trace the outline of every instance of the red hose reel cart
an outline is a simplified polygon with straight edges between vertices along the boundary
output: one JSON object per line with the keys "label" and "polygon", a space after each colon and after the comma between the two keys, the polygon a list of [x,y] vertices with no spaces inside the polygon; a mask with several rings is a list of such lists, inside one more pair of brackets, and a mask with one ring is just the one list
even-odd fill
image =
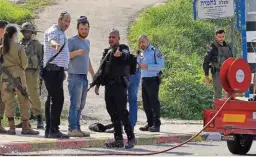
{"label": "red hose reel cart", "polygon": [[209,109],[204,110],[204,126],[211,120],[216,113],[222,106],[226,101],[225,105],[220,112],[208,127],[203,131],[208,132],[219,132],[222,136],[222,140],[227,141],[227,145],[230,152],[234,154],[246,154],[250,150],[252,143],[256,136],[256,101],[245,101],[234,98],[236,93],[242,93],[246,92],[249,88],[251,84],[251,70],[249,65],[244,59],[240,58],[236,59],[234,58],[230,58],[225,61],[221,67],[220,72],[220,77],[222,85],[225,91],[232,95],[231,99],[226,102],[227,98],[219,99],[214,101],[214,109],[211,110]]}

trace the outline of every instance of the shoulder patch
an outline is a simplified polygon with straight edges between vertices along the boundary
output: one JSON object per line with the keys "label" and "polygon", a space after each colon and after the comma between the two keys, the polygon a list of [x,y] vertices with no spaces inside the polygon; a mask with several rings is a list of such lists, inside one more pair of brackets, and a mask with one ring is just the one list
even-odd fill
{"label": "shoulder patch", "polygon": [[162,54],[160,50],[154,47],[152,47],[152,49],[157,57],[161,59],[162,59],[163,54]]}
{"label": "shoulder patch", "polygon": [[156,53],[157,57],[162,58],[163,54],[160,52],[162,51],[156,50]]}

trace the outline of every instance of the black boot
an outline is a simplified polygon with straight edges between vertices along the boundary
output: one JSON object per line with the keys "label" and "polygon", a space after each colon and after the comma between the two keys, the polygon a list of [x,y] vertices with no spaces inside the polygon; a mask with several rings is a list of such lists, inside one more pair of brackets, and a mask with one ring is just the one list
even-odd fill
{"label": "black boot", "polygon": [[125,145],[125,149],[129,149],[134,147],[136,143],[136,141],[135,137],[129,140],[128,141],[127,145]]}
{"label": "black boot", "polygon": [[50,131],[49,136],[48,134],[48,138],[58,138],[65,139],[69,139],[69,136],[65,134],[64,134],[58,130],[53,130],[55,131]]}
{"label": "black boot", "polygon": [[143,127],[140,127],[139,130],[144,131],[150,131],[148,130],[150,126],[148,124]]}
{"label": "black boot", "polygon": [[150,133],[151,132],[160,132],[160,126],[157,126],[155,125],[149,128]]}
{"label": "black boot", "polygon": [[149,127],[149,131],[152,132],[160,132],[160,128],[161,122],[159,118],[156,118],[154,122],[154,125],[151,127]]}
{"label": "black boot", "polygon": [[124,145],[123,140],[114,140],[116,141],[105,143],[104,145],[108,148],[124,148]]}
{"label": "black boot", "polygon": [[44,125],[43,122],[42,117],[43,116],[39,115],[37,117],[37,129],[44,129]]}

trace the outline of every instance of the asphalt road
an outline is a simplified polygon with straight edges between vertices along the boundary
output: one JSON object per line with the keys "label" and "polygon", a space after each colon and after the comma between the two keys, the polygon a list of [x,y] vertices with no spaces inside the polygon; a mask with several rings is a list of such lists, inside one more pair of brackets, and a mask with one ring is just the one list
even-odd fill
{"label": "asphalt road", "polygon": [[[190,143],[188,144],[166,153],[155,155],[156,156],[232,156],[227,147],[225,142],[224,141],[214,142],[206,141],[208,142],[202,142]],[[176,145],[177,144],[163,144],[161,145],[141,145],[129,150],[121,149],[113,149],[97,148],[75,149],[54,150],[48,151],[37,152],[23,153],[19,153],[19,155],[45,154],[50,154],[53,156],[60,154],[65,155],[69,154],[70,156],[78,154],[100,154],[109,153],[113,154],[114,152],[115,154],[122,153],[120,154],[127,153],[135,153],[139,154],[144,153],[148,153],[152,152],[165,150]],[[254,143],[251,148],[250,153],[249,151],[248,155],[255,156],[256,154],[256,144]]]}

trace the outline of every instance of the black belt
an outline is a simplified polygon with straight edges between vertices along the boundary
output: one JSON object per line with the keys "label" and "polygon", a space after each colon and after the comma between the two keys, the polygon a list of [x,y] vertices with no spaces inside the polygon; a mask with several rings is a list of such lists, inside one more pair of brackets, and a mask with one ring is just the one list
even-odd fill
{"label": "black belt", "polygon": [[107,83],[108,85],[112,85],[114,83],[120,83],[118,84],[123,83],[123,78],[121,77],[116,77],[114,78],[107,78]]}
{"label": "black belt", "polygon": [[63,70],[64,72],[64,67],[60,67],[55,64],[48,64],[44,69],[48,71],[62,71]]}
{"label": "black belt", "polygon": [[87,77],[87,74],[76,74],[70,73],[70,75],[77,75],[85,77]]}
{"label": "black belt", "polygon": [[159,78],[157,77],[142,77],[142,80],[157,80]]}

